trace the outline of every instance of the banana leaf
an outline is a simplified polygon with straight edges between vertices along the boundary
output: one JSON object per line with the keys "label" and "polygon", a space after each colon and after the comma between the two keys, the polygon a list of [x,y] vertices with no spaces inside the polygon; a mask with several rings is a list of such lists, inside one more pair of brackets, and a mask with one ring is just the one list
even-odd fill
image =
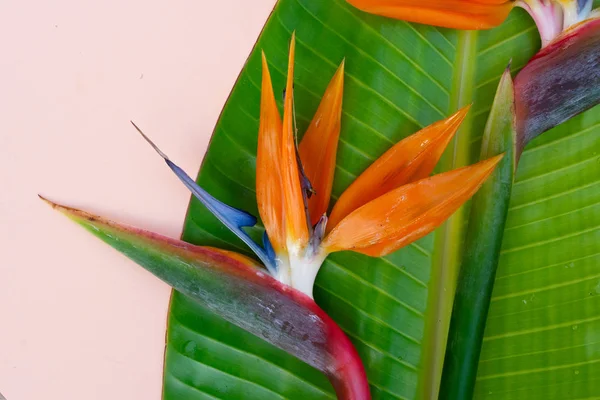
{"label": "banana leaf", "polygon": [[[440,163],[439,170],[447,170],[477,161],[484,127],[500,76],[512,58],[511,70],[517,72],[540,47],[539,35],[528,14],[516,8],[502,26],[488,31],[456,31],[397,21],[362,13],[341,0],[279,0],[242,71],[218,121],[197,181],[219,200],[257,215],[254,186],[261,74],[261,49],[269,59],[274,86],[282,104],[289,38],[296,31],[295,105],[299,134],[305,130],[330,79],[342,59],[347,59],[342,125],[333,192],[333,201],[370,163],[397,141],[472,102],[472,111]],[[600,397],[600,152],[600,113],[598,106],[535,139],[523,153],[516,176],[479,369],[475,398],[481,399],[588,399]],[[353,342],[364,362],[374,399],[436,399],[457,270],[465,229],[465,208],[434,233],[387,257],[372,258],[352,253],[330,255],[317,277],[314,300],[339,324]],[[166,349],[163,398],[167,400],[230,399],[335,399],[329,383],[321,373],[260,339],[223,320],[182,294],[174,291],[170,307]],[[193,198],[185,222],[183,239],[191,243],[221,247],[251,255],[245,246]],[[258,241],[263,232],[260,224],[250,232]]]}

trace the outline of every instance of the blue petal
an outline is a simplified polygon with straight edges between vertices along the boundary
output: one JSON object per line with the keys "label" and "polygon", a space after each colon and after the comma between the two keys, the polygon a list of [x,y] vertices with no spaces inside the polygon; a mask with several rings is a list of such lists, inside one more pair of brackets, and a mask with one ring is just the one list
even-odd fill
{"label": "blue petal", "polygon": [[263,235],[263,246],[265,250],[267,255],[274,265],[276,265],[276,255],[269,238],[267,232],[265,231]]}
{"label": "blue petal", "polygon": [[165,161],[169,167],[179,178],[194,195],[197,198],[217,217],[220,215],[236,227],[251,227],[255,225],[257,221],[256,217],[242,210],[230,206],[219,201],[203,189],[180,168],[169,159],[165,159]]}
{"label": "blue petal", "polygon": [[188,175],[179,167],[170,160],[138,127],[132,122],[133,125],[138,131],[165,161],[167,165],[201,203],[231,231],[243,241],[260,259],[272,275],[276,272],[276,265],[274,261],[274,257],[270,257],[267,252],[252,240],[245,231],[240,228],[245,227],[251,227],[255,225],[257,221],[256,217],[246,212],[230,206],[218,200],[203,189]]}
{"label": "blue petal", "polygon": [[593,5],[593,0],[579,0],[577,1],[578,5],[577,10],[580,17],[587,18],[588,14],[591,12]]}
{"label": "blue petal", "polygon": [[256,217],[246,212],[230,206],[218,200],[203,189],[178,166],[168,159],[165,160],[167,164],[175,174],[201,203],[227,227],[252,249],[252,251],[256,254],[271,273],[275,272],[275,266],[265,251],[250,238],[246,232],[241,229],[243,227],[250,227],[256,225]]}

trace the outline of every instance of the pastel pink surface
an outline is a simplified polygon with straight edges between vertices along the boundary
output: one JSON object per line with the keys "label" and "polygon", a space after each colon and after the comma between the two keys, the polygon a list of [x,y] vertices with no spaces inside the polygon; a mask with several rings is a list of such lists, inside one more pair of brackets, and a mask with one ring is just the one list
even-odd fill
{"label": "pastel pink surface", "polygon": [[128,123],[131,118],[174,160],[190,174],[195,176],[217,117],[242,66],[274,4],[274,0],[172,1],[144,0],[95,2],[74,0],[59,0],[52,2],[2,2],[0,32],[0,184],[0,245],[3,259],[0,266],[0,391],[8,400],[59,399],[160,399],[164,337],[169,288],[37,199],[38,194],[127,223],[174,237],[179,236],[189,196],[188,192]]}

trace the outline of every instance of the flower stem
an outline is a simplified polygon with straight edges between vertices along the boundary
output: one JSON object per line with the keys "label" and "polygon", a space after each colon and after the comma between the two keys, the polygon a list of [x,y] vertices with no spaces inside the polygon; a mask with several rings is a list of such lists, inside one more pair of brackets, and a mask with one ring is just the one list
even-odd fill
{"label": "flower stem", "polygon": [[494,172],[473,198],[463,257],[455,297],[448,338],[440,391],[446,399],[468,399],[472,398],[483,337],[502,241],[515,168],[516,138],[514,123],[514,91],[508,67],[503,76],[486,126],[482,145],[481,158],[484,159],[505,152],[505,156]]}

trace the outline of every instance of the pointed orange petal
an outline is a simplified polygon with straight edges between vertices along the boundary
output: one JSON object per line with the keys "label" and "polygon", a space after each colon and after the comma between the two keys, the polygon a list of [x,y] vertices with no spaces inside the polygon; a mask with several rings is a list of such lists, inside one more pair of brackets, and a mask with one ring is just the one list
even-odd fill
{"label": "pointed orange petal", "polygon": [[342,105],[344,74],[344,62],[342,62],[327,88],[313,119],[299,146],[299,152],[306,176],[310,181],[315,192],[308,201],[308,207],[311,224],[315,225],[327,210],[329,203],[335,170],[337,149],[340,130],[340,124]]}
{"label": "pointed orange petal", "polygon": [[293,34],[291,39],[288,65],[288,72],[284,104],[283,131],[280,158],[282,178],[283,208],[288,249],[303,247],[308,241],[309,235],[304,202],[297,159],[296,150],[294,126],[293,91],[294,58],[295,44],[295,34]]}
{"label": "pointed orange petal", "polygon": [[513,6],[515,2],[507,0],[346,0],[352,5],[367,12],[397,19],[431,25],[465,30],[488,29],[499,25],[505,20]]}
{"label": "pointed orange petal", "polygon": [[285,240],[281,188],[281,173],[280,160],[282,124],[273,91],[271,79],[266,58],[263,52],[262,57],[262,79],[259,132],[256,165],[256,193],[259,213],[273,247],[276,252],[285,248]]}
{"label": "pointed orange petal", "polygon": [[492,172],[497,164],[503,156],[502,154],[469,166],[443,173],[405,185],[370,202],[352,213],[340,222],[326,238],[323,243],[323,248],[330,252],[345,250],[352,250],[372,256],[384,256],[428,234],[440,225],[474,194]]}
{"label": "pointed orange petal", "polygon": [[445,149],[464,119],[470,107],[466,106],[448,118],[437,122],[402,140],[390,149],[379,158],[366,170],[345,190],[336,203],[329,218],[328,227],[333,228],[346,216],[358,208],[390,191],[410,182],[425,178],[430,175]]}

